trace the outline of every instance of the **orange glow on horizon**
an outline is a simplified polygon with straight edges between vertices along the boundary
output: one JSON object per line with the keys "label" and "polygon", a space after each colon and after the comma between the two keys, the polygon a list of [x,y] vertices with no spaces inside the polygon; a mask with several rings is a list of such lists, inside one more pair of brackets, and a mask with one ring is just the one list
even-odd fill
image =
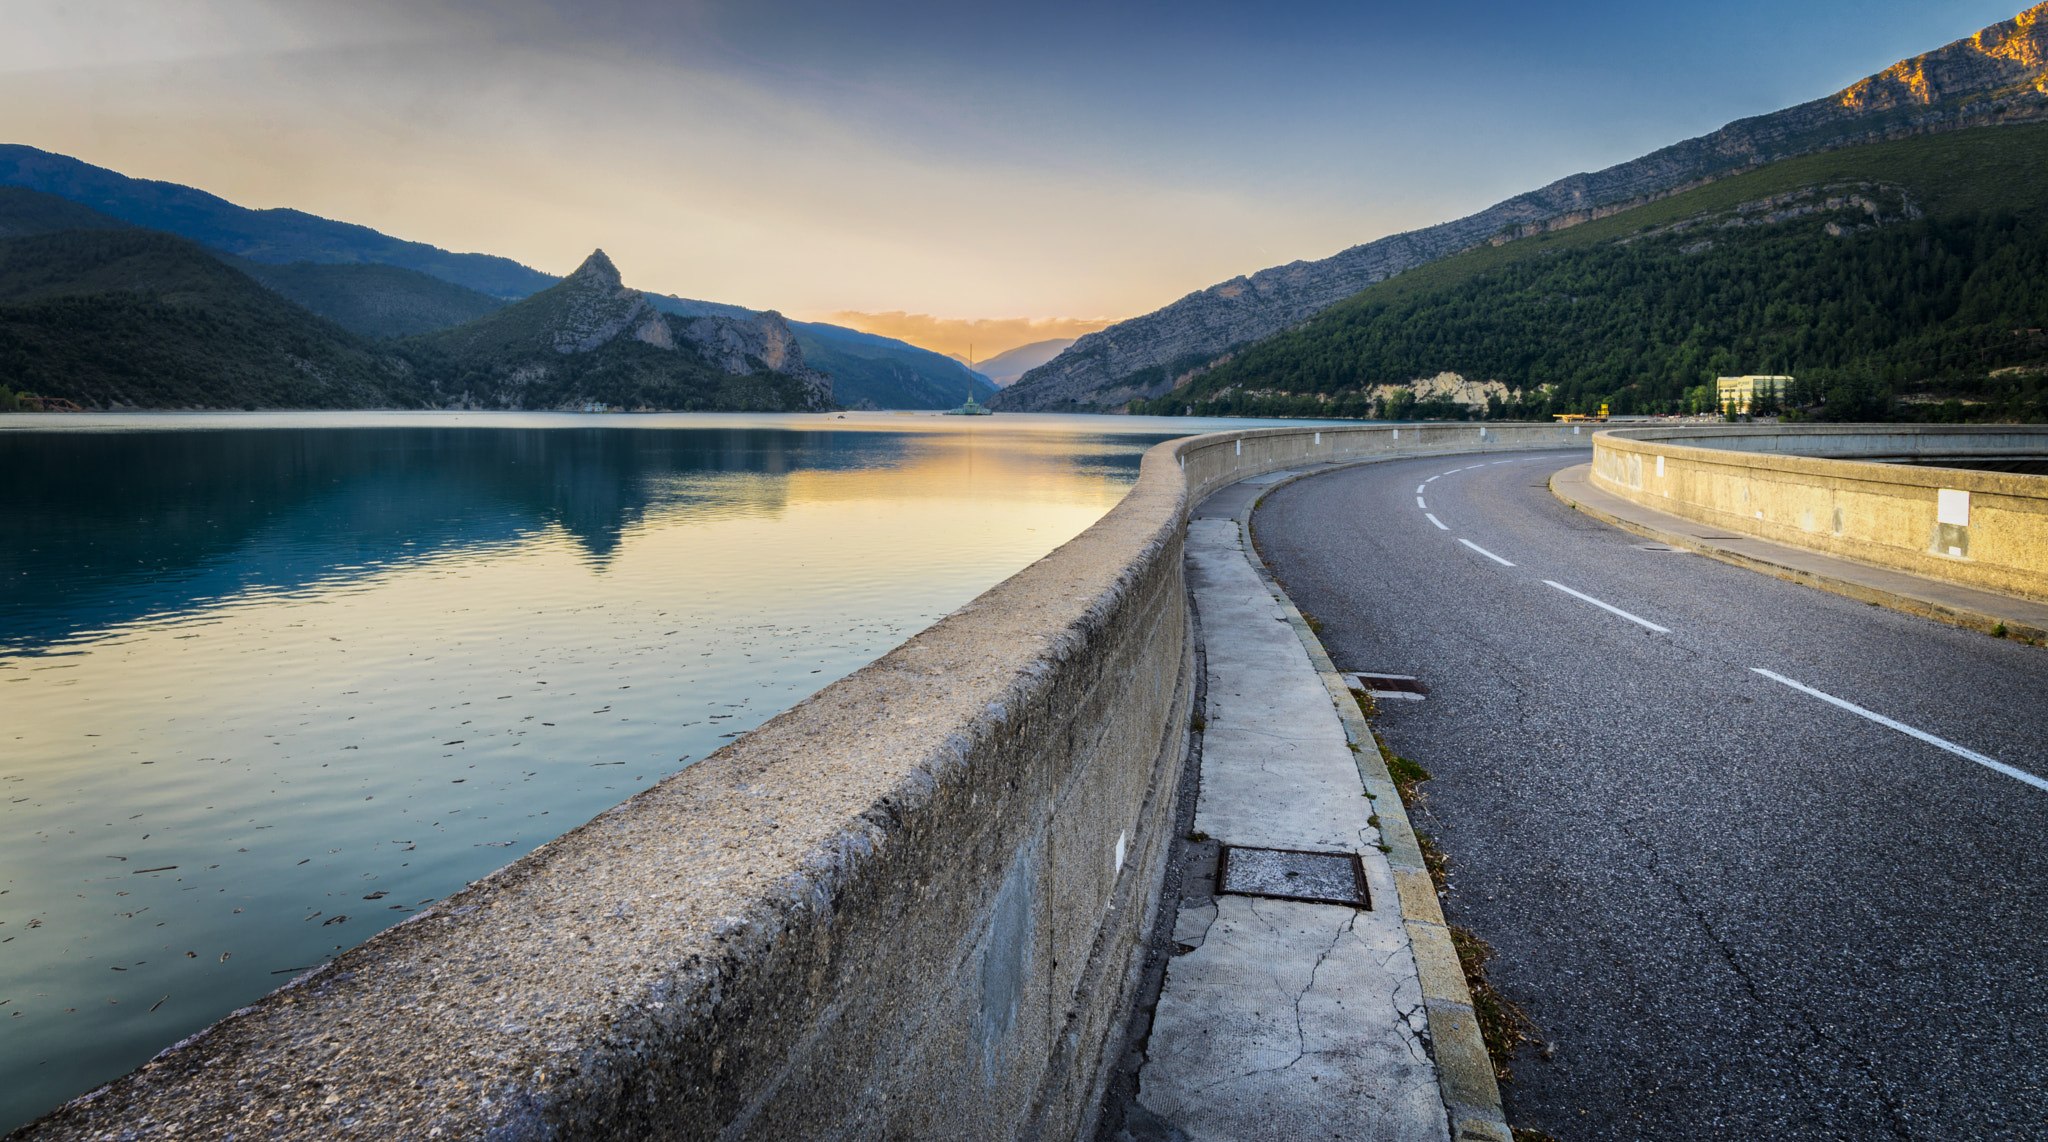
{"label": "orange glow on horizon", "polygon": [[810,319],[849,327],[862,332],[899,339],[925,349],[965,358],[971,350],[974,361],[983,361],[1007,350],[1041,341],[1063,338],[1076,338],[1105,328],[1116,319],[1096,318],[1032,318],[962,319],[899,311],[877,313],[843,310],[817,314]]}

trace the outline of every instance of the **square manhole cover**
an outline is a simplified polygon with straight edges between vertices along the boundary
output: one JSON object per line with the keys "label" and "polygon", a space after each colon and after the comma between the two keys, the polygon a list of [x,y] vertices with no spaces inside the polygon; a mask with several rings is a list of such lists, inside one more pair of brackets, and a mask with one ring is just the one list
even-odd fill
{"label": "square manhole cover", "polygon": [[1370,898],[1361,861],[1357,854],[1222,846],[1218,874],[1218,892],[1308,902],[1349,905],[1361,909],[1370,909]]}

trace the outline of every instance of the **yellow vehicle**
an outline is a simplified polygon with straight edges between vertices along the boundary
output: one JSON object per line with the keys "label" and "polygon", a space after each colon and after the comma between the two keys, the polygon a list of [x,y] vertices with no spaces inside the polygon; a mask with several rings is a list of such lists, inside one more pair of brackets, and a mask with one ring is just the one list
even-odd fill
{"label": "yellow vehicle", "polygon": [[1602,402],[1597,415],[1575,414],[1553,414],[1554,418],[1562,423],[1605,423],[1609,418],[1609,406]]}

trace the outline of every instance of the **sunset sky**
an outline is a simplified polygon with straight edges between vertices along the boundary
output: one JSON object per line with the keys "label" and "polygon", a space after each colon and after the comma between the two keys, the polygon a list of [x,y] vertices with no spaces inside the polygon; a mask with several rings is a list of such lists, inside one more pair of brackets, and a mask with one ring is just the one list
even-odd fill
{"label": "sunset sky", "polygon": [[53,150],[132,175],[192,184],[248,206],[291,206],[457,250],[493,252],[560,274],[602,246],[638,287],[846,322],[848,313],[925,315],[926,342],[945,342],[948,321],[1033,319],[1067,337],[1088,322],[1136,315],[1225,278],[1469,213],[1518,192],[1816,96],[2016,13],[2020,0],[1828,0],[1661,5],[1590,0],[1457,3],[949,2],[387,0],[181,0],[0,3],[0,140]]}

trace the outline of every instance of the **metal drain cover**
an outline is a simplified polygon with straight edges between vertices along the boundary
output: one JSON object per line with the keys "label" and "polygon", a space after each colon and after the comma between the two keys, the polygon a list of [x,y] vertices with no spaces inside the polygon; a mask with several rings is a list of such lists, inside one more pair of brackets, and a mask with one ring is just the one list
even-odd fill
{"label": "metal drain cover", "polygon": [[1307,851],[1221,846],[1217,890],[1223,893],[1307,902],[1338,904],[1369,910],[1371,903],[1361,859],[1354,853]]}
{"label": "metal drain cover", "polygon": [[1360,672],[1345,675],[1357,688],[1366,691],[1374,697],[1407,700],[1423,700],[1428,692],[1425,686],[1412,676]]}

